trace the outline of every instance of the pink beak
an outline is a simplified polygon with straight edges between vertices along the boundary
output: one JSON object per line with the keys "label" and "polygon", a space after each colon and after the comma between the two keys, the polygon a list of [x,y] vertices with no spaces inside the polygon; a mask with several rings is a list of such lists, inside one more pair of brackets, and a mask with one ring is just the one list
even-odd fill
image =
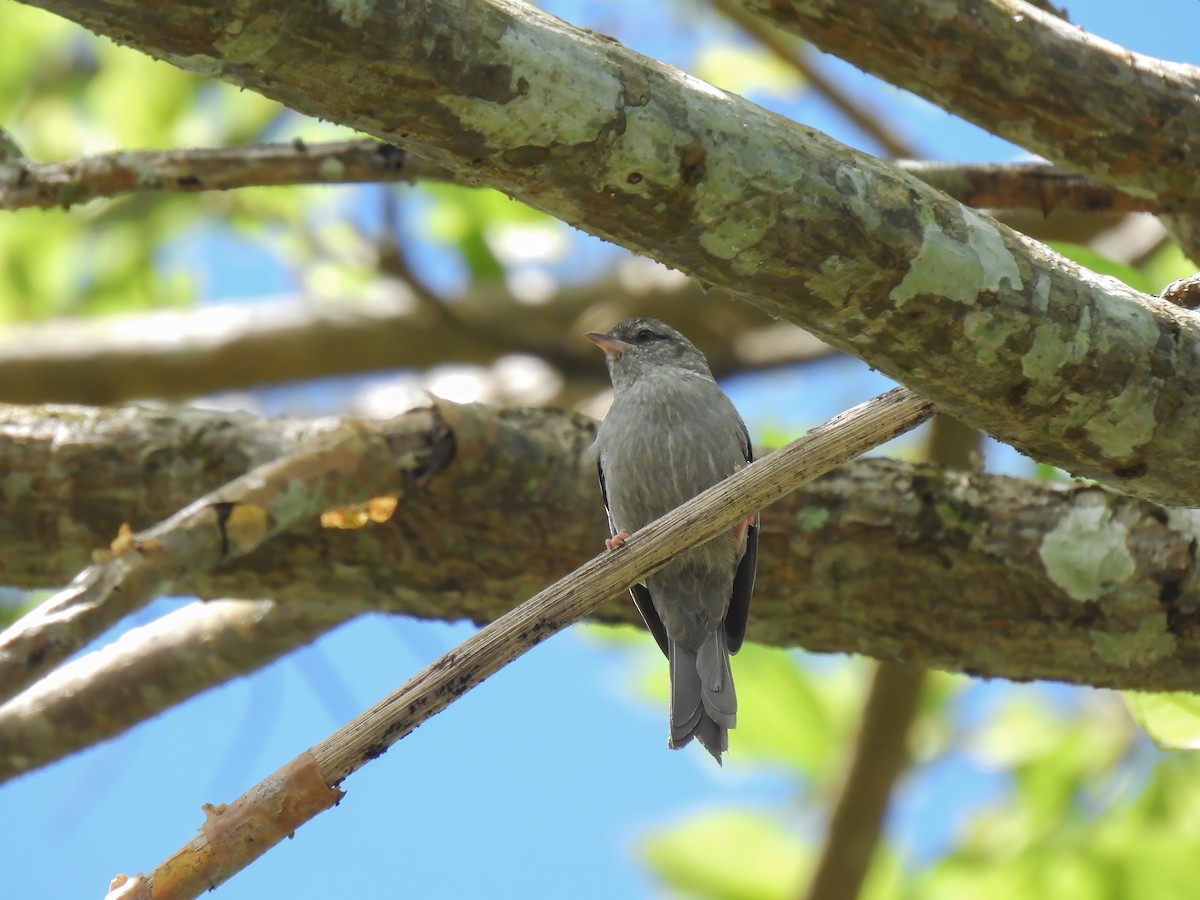
{"label": "pink beak", "polygon": [[632,345],[626,342],[612,338],[602,333],[596,332],[589,332],[584,335],[598,346],[610,357],[616,357],[629,350],[632,349]]}

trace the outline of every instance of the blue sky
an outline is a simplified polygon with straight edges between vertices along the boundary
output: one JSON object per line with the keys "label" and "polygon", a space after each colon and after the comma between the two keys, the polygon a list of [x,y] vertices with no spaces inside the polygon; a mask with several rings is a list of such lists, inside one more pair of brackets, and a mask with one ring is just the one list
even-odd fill
{"label": "blue sky", "polygon": [[[665,748],[665,711],[640,699],[632,687],[627,655],[601,641],[569,632],[552,639],[494,677],[345,782],[346,798],[222,888],[220,898],[338,896],[651,897],[657,888],[635,859],[639,836],[720,805],[778,808],[796,801],[792,782],[779,771],[738,763],[735,731],[729,765],[718,770],[701,751],[672,753]],[[201,822],[200,804],[227,802],[375,701],[470,633],[469,627],[368,615],[248,678],[210,692],[106,744],[0,788],[0,815],[9,865],[3,893],[12,898],[100,896],[112,874],[151,868],[190,837]],[[732,381],[727,387],[750,423],[807,427],[888,387],[886,380],[851,360]],[[924,860],[944,846],[959,818],[1004,788],[1003,780],[953,756],[906,781],[890,826],[893,835],[904,835],[911,860]],[[1200,4],[1165,0],[1125,2],[1068,3],[1074,22],[1131,48],[1177,61],[1199,62]],[[164,257],[163,265],[199,271],[208,303],[294,289],[288,269],[241,236],[218,232],[196,235]],[[570,21],[613,33],[629,46],[686,67],[691,49],[709,32],[691,27],[692,13],[683,6],[564,1],[548,7]],[[936,159],[1010,160],[1016,149],[831,59],[827,61],[839,78],[887,108]],[[822,100],[807,95],[797,102],[769,104],[842,140],[871,150]],[[350,381],[315,388],[271,392],[267,405],[278,412],[334,403]],[[970,691],[959,703],[974,716],[1016,688],[992,683]],[[370,207],[371,188],[346,188],[337,201],[349,215]],[[603,258],[613,250],[580,237],[579,254]],[[1008,470],[1025,464],[995,448],[989,461]],[[840,391],[805,391],[835,372]],[[180,602],[164,599],[138,618],[134,625]],[[1053,690],[1069,703],[1073,691]]]}

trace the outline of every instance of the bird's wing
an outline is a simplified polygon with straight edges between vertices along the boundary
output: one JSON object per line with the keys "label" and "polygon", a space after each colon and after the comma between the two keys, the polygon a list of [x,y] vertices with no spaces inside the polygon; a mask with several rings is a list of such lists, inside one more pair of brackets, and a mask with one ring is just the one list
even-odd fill
{"label": "bird's wing", "polygon": [[[745,549],[736,573],[729,606],[724,622],[729,651],[734,654],[739,650],[744,640],[751,598],[755,582],[758,542],[759,523],[757,513],[754,523],[747,528],[745,540]],[[749,436],[744,422],[739,422],[742,434],[744,455],[747,463],[753,462],[753,452]]]}
{"label": "bird's wing", "polygon": [[[664,655],[668,655],[669,646],[665,627],[653,604],[649,591],[644,584],[638,583],[631,587],[630,592],[635,605],[648,628]],[[602,458],[597,453],[597,471],[604,504],[609,521],[611,534],[615,535],[617,530],[609,507]]]}

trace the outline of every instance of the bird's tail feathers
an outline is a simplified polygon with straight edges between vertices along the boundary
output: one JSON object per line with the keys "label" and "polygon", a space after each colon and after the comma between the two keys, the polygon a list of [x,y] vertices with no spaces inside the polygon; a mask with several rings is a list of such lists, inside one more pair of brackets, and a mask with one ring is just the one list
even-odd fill
{"label": "bird's tail feathers", "polygon": [[728,729],[735,727],[737,703],[724,628],[719,627],[709,635],[698,651],[688,650],[671,641],[669,655],[671,692],[670,733],[669,747],[676,748],[685,746],[694,736],[720,764],[722,753],[728,749]]}

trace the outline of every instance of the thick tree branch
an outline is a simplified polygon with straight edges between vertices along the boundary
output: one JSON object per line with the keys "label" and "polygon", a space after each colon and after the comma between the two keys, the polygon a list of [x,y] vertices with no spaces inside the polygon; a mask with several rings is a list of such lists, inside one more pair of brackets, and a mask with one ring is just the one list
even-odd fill
{"label": "thick tree branch", "polygon": [[1191,206],[1200,196],[1200,71],[1193,66],[1154,59],[1118,46],[1020,0],[969,0],[949,9],[935,0],[881,0],[860,15],[848,16],[840,0],[738,0],[746,8],[807,39],[819,47],[891,83],[907,89],[1003,138],[1064,166],[1140,197],[1154,197],[1165,206]]}
{"label": "thick tree branch", "polygon": [[195,501],[144,532],[134,534],[125,522],[110,551],[80,573],[71,584],[0,633],[0,703],[11,698],[121,619],[193,574],[243,557],[288,528],[319,516],[324,510],[390,490],[404,490],[407,485],[436,472],[453,458],[454,443],[436,415],[425,411],[373,430],[352,421],[316,445],[267,463]]}
{"label": "thick tree branch", "polygon": [[[759,577],[748,636],[758,642],[823,652],[850,652],[915,665],[1017,680],[1042,679],[1146,690],[1200,690],[1200,571],[1194,555],[1200,519],[1189,510],[1169,510],[1086,485],[1021,481],[876,460],[845,467],[763,513]],[[311,604],[313,583],[337,610],[375,609],[450,620],[492,621],[545,583],[589,558],[607,530],[590,453],[593,422],[553,410],[450,406],[456,455],[450,466],[409,493],[391,521],[349,532],[304,525],[279,536],[234,566],[192,575],[176,589],[209,597],[268,596],[283,604]],[[61,584],[89,561],[89,548],[103,545],[122,522],[148,526],[192,498],[306,442],[336,423],[291,423],[185,410],[173,417],[154,410],[62,411],[36,419],[26,410],[0,407],[0,582],[29,587]],[[615,603],[598,614],[603,621],[637,621],[629,603]]]}
{"label": "thick tree branch", "polygon": [[[461,176],[502,190],[568,222],[734,292],[857,355],[931,399],[947,412],[1047,462],[1157,502],[1200,504],[1200,332],[1193,316],[1087,272],[881,162],[530,7],[499,0],[433,0],[347,9],[260,0],[250,16],[228,17],[225,3],[166,3],[134,8],[118,1],[39,0],[38,4],[173,63],[259,91],[301,111],[340,122],[406,147]],[[1163,122],[1137,124],[1141,152],[1133,154],[1134,134],[1116,142],[1120,158],[1106,171],[1127,190],[1164,196],[1194,197],[1195,174],[1168,163],[1193,154],[1190,70],[1137,59],[1116,74],[1162,101]],[[1175,156],[1125,177],[1131,157],[1155,159],[1168,151]],[[1036,10],[1017,8],[1038,36],[1049,28]],[[365,59],[375,77],[361,78]]]}
{"label": "thick tree branch", "polygon": [[193,603],[124,634],[116,641],[65,665],[0,707],[0,782],[43,766],[112,737],[197,694],[255,670],[320,636],[356,613],[291,604],[285,607],[270,601],[216,600]]}
{"label": "thick tree branch", "polygon": [[[294,816],[286,772],[303,769],[311,761],[324,784],[331,789],[503,666],[651,573],[688,548],[716,537],[744,516],[777,501],[801,485],[930,418],[933,406],[902,387],[845,413],[737,473],[634,534],[617,553],[603,553],[545,589],[444,655],[387,697],[235,801],[228,809],[251,809],[244,818],[211,815],[202,832],[148,876],[137,876],[143,885],[123,886],[122,897],[163,886],[163,896],[192,897],[219,885],[330,804],[318,804],[300,819]],[[271,825],[288,816],[287,827],[262,828],[260,819]]]}
{"label": "thick tree branch", "polygon": [[918,157],[924,155],[917,150],[916,145],[903,138],[890,123],[885,125],[881,112],[871,108],[845,90],[833,79],[824,74],[818,65],[813,64],[809,53],[794,40],[761,18],[748,12],[735,0],[711,0],[713,7],[761,44],[777,58],[793,68],[821,95],[853,124],[867,135],[891,158]]}

